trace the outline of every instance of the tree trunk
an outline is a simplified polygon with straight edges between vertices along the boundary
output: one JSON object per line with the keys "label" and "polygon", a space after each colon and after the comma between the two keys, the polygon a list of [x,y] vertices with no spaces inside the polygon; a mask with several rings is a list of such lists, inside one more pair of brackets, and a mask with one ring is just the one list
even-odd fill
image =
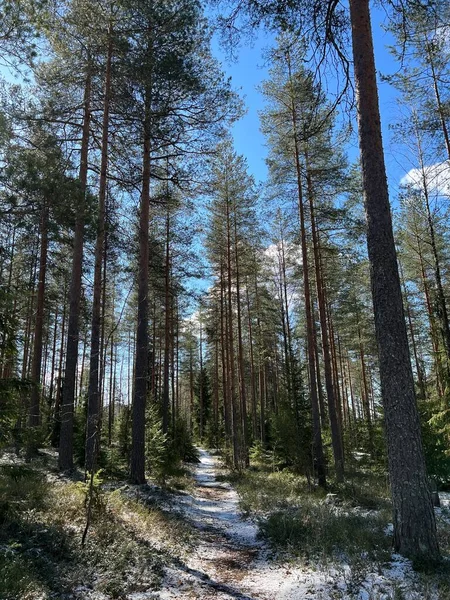
{"label": "tree trunk", "polygon": [[38,258],[38,241],[35,248],[33,248],[32,261],[30,272],[30,276],[28,284],[28,290],[30,291],[26,316],[26,322],[24,336],[24,345],[22,367],[22,379],[27,379],[29,376],[29,362],[30,348],[32,345],[32,325],[34,301],[34,293],[36,282]]}
{"label": "tree trunk", "polygon": [[163,433],[167,433],[169,425],[169,403],[170,355],[170,309],[171,301],[170,278],[170,207],[167,205],[166,224],[166,238],[165,261],[165,278],[164,283],[165,289],[164,312],[164,355],[163,378],[162,411],[162,425]]}
{"label": "tree trunk", "polygon": [[56,304],[54,319],[53,339],[52,346],[52,356],[50,372],[50,379],[49,392],[47,401],[49,412],[49,420],[52,413],[53,403],[53,398],[54,382],[56,362],[56,348],[57,342],[58,320],[58,311],[59,307],[57,302]]}
{"label": "tree trunk", "polygon": [[335,465],[336,479],[338,482],[342,482],[344,477],[344,467],[342,437],[341,431],[339,425],[338,414],[335,390],[333,383],[332,369],[328,331],[326,309],[324,294],[324,283],[322,273],[322,266],[318,234],[316,224],[315,216],[314,195],[313,184],[310,172],[308,168],[307,173],[307,183],[309,202],[312,233],[316,283],[322,346],[322,352],[324,364],[325,382],[331,431],[333,453]]}
{"label": "tree trunk", "polygon": [[264,353],[264,346],[262,336],[262,331],[260,315],[260,307],[258,285],[258,277],[255,269],[255,296],[257,320],[258,344],[258,368],[259,390],[260,420],[260,439],[263,446],[265,446],[266,440],[265,406],[265,396],[264,373],[265,364]]}
{"label": "tree trunk", "polygon": [[130,473],[130,478],[133,483],[140,484],[145,483],[145,415],[147,391],[148,367],[148,354],[149,350],[148,337],[148,296],[149,254],[150,180],[150,97],[147,93],[146,102],[146,113],[144,125],[143,163],[142,186],[140,205],[139,234],[139,263],[138,286],[138,309],[136,339],[134,386],[134,395],[132,409],[132,439]]}
{"label": "tree trunk", "polygon": [[392,493],[395,550],[410,557],[421,557],[429,561],[439,557],[435,520],[423,453],[419,418],[417,409],[395,248],[383,152],[372,35],[368,0],[350,0],[354,69],[356,87],[359,133],[367,223],[368,252],[370,261],[376,335],[378,345],[382,395],[385,415],[390,480]]}
{"label": "tree trunk", "polygon": [[101,157],[97,231],[95,253],[92,320],[91,325],[91,339],[88,396],[87,430],[86,439],[86,471],[91,471],[95,462],[94,451],[98,446],[95,437],[99,436],[100,418],[100,400],[99,377],[101,316],[102,278],[102,263],[105,244],[106,214],[106,201],[108,158],[109,124],[111,85],[111,73],[113,46],[111,26],[110,29],[105,74],[104,99],[102,133]]}
{"label": "tree trunk", "polygon": [[249,466],[249,460],[247,444],[248,443],[247,422],[247,398],[245,382],[244,353],[242,335],[241,301],[240,286],[239,254],[238,247],[237,214],[236,201],[233,208],[234,218],[234,239],[236,282],[237,323],[238,329],[238,354],[239,372],[240,406],[242,430],[242,460],[245,466]]}
{"label": "tree trunk", "polygon": [[[308,250],[306,236],[306,228],[303,201],[303,191],[298,134],[297,129],[297,118],[293,93],[291,91],[291,112],[294,140],[294,156],[296,172],[301,241],[303,276],[303,282],[306,319],[308,364],[313,426],[313,447],[315,467],[319,485],[326,488],[326,472],[325,459],[323,451],[316,373],[315,369],[314,330],[311,293],[309,278]],[[289,76],[292,84],[292,79],[289,61]]]}
{"label": "tree trunk", "polygon": [[250,309],[250,303],[248,283],[246,281],[246,298],[247,306],[248,326],[250,361],[251,390],[251,398],[252,430],[253,438],[257,440],[258,433],[257,418],[256,395],[255,365],[254,363],[253,334],[252,319]]}
{"label": "tree trunk", "polygon": [[61,337],[59,353],[58,373],[57,382],[54,412],[54,417],[51,438],[51,444],[55,447],[59,445],[60,429],[60,412],[62,392],[62,385],[63,377],[62,373],[64,357],[64,349],[66,340],[65,335],[65,329],[67,313],[67,281],[65,284],[63,295],[63,310],[61,326]]}
{"label": "tree trunk", "polygon": [[222,390],[224,410],[224,415],[225,437],[227,443],[231,438],[231,427],[230,408],[227,378],[227,352],[226,337],[227,333],[226,318],[225,295],[225,283],[224,274],[223,257],[221,257],[220,278],[220,322],[221,355],[222,371]]}
{"label": "tree trunk", "polygon": [[229,388],[231,407],[232,431],[233,457],[234,468],[239,468],[240,464],[240,452],[241,446],[239,437],[238,414],[236,404],[235,366],[234,349],[233,307],[232,298],[232,261],[231,238],[230,198],[226,197],[226,216],[227,238],[227,298],[228,320],[227,343],[228,341],[228,374]]}
{"label": "tree trunk", "polygon": [[373,428],[370,408],[369,391],[368,387],[364,352],[364,348],[362,340],[360,327],[358,325],[358,332],[359,348],[361,371],[361,382],[362,386],[361,391],[361,397],[364,416],[365,417],[368,434],[369,451],[373,458],[374,456]]}
{"label": "tree trunk", "polygon": [[436,384],[437,392],[439,397],[443,397],[443,384],[444,376],[443,376],[439,350],[439,344],[431,298],[427,276],[419,233],[416,228],[415,235],[418,246],[417,245],[420,267],[421,277],[428,316],[430,328],[430,335],[434,357],[434,368],[436,376]]}
{"label": "tree trunk", "polygon": [[46,202],[42,208],[40,230],[40,254],[37,297],[36,316],[35,322],[33,355],[31,373],[31,380],[33,384],[30,401],[29,412],[29,427],[37,427],[40,423],[41,374],[42,354],[44,308],[48,247],[48,226],[49,210]]}
{"label": "tree trunk", "polygon": [[65,372],[62,401],[60,415],[61,421],[59,453],[59,468],[64,471],[73,469],[73,437],[74,415],[74,402],[77,360],[78,359],[79,316],[81,296],[85,214],[88,167],[88,156],[90,132],[91,110],[91,65],[87,64],[87,69],[84,96],[84,110],[82,132],[80,168],[79,174],[80,188],[80,198],[77,208],[77,214],[75,227],[71,281],[69,295],[69,312]]}
{"label": "tree trunk", "polygon": [[418,380],[418,384],[422,399],[426,399],[426,388],[423,373],[419,359],[412,318],[411,310],[406,286],[401,263],[399,260],[399,268],[401,283],[402,283],[404,300],[410,335],[416,369],[416,372]]}

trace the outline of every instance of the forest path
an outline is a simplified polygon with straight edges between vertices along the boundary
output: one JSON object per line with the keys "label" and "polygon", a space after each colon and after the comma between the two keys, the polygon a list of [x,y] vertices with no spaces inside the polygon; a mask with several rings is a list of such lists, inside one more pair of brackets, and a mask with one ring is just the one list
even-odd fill
{"label": "forest path", "polygon": [[175,598],[187,599],[218,600],[289,600],[313,598],[330,598],[329,592],[333,574],[297,568],[272,560],[267,546],[257,538],[257,526],[239,513],[237,493],[228,482],[217,481],[217,475],[220,469],[218,459],[205,450],[200,449],[200,462],[196,467],[194,475],[196,486],[193,494],[185,494],[176,498],[175,506],[198,531],[197,547],[175,567],[167,567],[161,590],[154,596],[163,600]]}

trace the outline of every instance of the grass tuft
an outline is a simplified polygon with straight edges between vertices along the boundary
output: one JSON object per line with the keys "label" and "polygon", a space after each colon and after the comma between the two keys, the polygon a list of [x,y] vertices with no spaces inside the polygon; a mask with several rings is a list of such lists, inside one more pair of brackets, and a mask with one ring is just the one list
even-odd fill
{"label": "grass tuft", "polygon": [[100,485],[92,523],[85,546],[81,548],[81,539],[86,517],[86,484],[50,476],[36,461],[36,465],[1,465],[0,470],[0,588],[0,599],[5,600],[23,600],[63,596],[80,587],[80,595],[73,598],[81,598],[87,588],[113,599],[123,598],[132,593],[158,589],[165,564],[170,564],[174,559],[173,550],[182,548],[190,538],[190,529],[178,518],[171,515],[149,496],[146,501],[127,497],[124,489],[112,490]]}
{"label": "grass tuft", "polygon": [[385,515],[366,515],[356,514],[325,504],[303,498],[299,507],[275,512],[260,521],[261,534],[266,537],[277,548],[288,550],[292,553],[306,558],[335,559],[350,559],[362,556],[369,560],[387,560],[390,554],[390,541],[384,532],[387,521]]}

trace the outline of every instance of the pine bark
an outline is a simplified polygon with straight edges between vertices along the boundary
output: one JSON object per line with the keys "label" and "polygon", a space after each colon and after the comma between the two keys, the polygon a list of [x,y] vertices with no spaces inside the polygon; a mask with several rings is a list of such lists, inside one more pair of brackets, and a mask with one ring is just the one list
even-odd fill
{"label": "pine bark", "polygon": [[306,236],[306,226],[305,222],[303,190],[297,122],[297,118],[294,100],[294,97],[291,98],[292,120],[294,139],[294,155],[297,181],[298,203],[300,226],[301,244],[302,256],[304,297],[305,305],[307,336],[308,369],[309,375],[313,428],[313,448],[315,469],[320,487],[326,487],[326,469],[323,448],[316,374],[315,367],[314,332],[311,292],[309,278],[308,250]]}
{"label": "pine bark", "polygon": [[315,216],[314,195],[313,184],[311,174],[308,168],[307,173],[307,182],[312,232],[315,271],[316,279],[317,298],[318,304],[323,358],[325,378],[325,383],[331,432],[333,453],[335,466],[336,480],[342,483],[344,476],[344,459],[341,430],[339,424],[336,394],[334,385],[330,352],[330,343],[329,339],[324,291],[324,284],[322,272],[322,266],[319,242]]}
{"label": "pine bark", "polygon": [[169,392],[170,364],[170,313],[171,301],[170,278],[170,208],[167,206],[166,223],[166,237],[165,260],[165,285],[164,324],[164,355],[163,378],[162,411],[162,426],[164,434],[168,432],[169,424],[169,406],[170,396]]}
{"label": "pine bark", "polygon": [[79,326],[79,320],[82,280],[82,270],[84,239],[85,213],[88,167],[88,158],[91,115],[91,88],[92,80],[90,63],[87,67],[84,95],[84,108],[82,132],[80,168],[79,174],[80,190],[80,198],[77,208],[77,214],[75,228],[71,280],[69,294],[69,311],[65,371],[60,417],[61,421],[60,425],[59,468],[64,471],[73,470],[73,436],[76,371],[78,356]]}
{"label": "pine bark", "polygon": [[44,312],[44,309],[48,247],[48,227],[49,209],[46,202],[41,210],[40,239],[40,253],[38,283],[35,326],[34,333],[34,341],[31,374],[31,380],[33,384],[30,400],[29,413],[29,427],[37,427],[40,423],[41,374]]}
{"label": "pine bark", "polygon": [[236,290],[237,316],[238,344],[239,390],[240,388],[240,406],[242,430],[242,446],[241,450],[242,456],[242,460],[245,466],[249,466],[249,460],[247,444],[248,440],[247,423],[247,398],[245,377],[244,352],[242,334],[241,300],[240,283],[240,274],[239,255],[238,240],[237,217],[237,210],[236,203],[234,203],[234,242]]}
{"label": "pine bark", "polygon": [[89,369],[88,402],[86,445],[86,471],[91,471],[95,463],[94,451],[97,446],[95,438],[99,436],[100,420],[100,400],[99,377],[101,314],[102,280],[102,263],[105,246],[106,212],[106,203],[108,156],[109,125],[111,86],[111,72],[113,48],[112,32],[110,27],[105,74],[104,97],[102,132],[100,176],[97,224],[97,234],[95,250],[92,319],[91,324],[91,341]]}
{"label": "pine bark", "polygon": [[239,468],[240,464],[240,452],[241,448],[239,432],[238,413],[236,402],[235,360],[234,343],[233,311],[232,292],[232,244],[231,229],[230,200],[227,194],[226,203],[227,250],[227,298],[226,307],[228,311],[228,329],[227,333],[228,353],[228,372],[229,390],[231,406],[232,432],[233,458],[233,463],[235,468]]}
{"label": "pine bark", "polygon": [[130,479],[133,483],[142,484],[146,482],[145,473],[145,415],[147,392],[148,368],[148,353],[149,349],[148,336],[148,327],[149,253],[150,183],[151,168],[150,163],[150,111],[149,106],[150,98],[148,92],[146,100],[146,114],[144,124],[143,164],[142,187],[140,203],[139,236],[138,306],[136,338],[134,385],[134,392],[132,410],[132,438],[130,472]]}
{"label": "pine bark", "polygon": [[376,334],[378,346],[382,396],[384,408],[388,455],[388,462],[393,503],[394,549],[407,556],[429,560],[438,559],[439,555],[435,520],[423,453],[419,418],[417,409],[397,263],[384,160],[369,5],[368,0],[350,0],[350,7],[355,81],[356,85],[359,134],[366,211],[368,251],[371,269],[371,278]]}

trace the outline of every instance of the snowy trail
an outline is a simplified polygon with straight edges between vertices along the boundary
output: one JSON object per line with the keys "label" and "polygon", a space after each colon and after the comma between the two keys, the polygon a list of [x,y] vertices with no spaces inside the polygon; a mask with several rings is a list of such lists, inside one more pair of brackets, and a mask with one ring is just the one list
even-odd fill
{"label": "snowy trail", "polygon": [[[268,548],[257,537],[257,526],[240,515],[238,507],[238,495],[229,483],[217,482],[216,475],[219,468],[217,459],[204,450],[200,450],[200,462],[195,473],[196,488],[193,495],[184,495],[177,499],[176,506],[199,531],[199,541],[197,546],[179,566],[167,568],[162,589],[152,597],[167,600],[174,598],[212,600],[270,600],[323,599],[330,598],[330,588],[335,580],[333,573],[312,571],[305,568],[300,570],[270,560]],[[140,600],[136,594],[135,600]]]}
{"label": "snowy trail", "polygon": [[[298,561],[287,563],[271,558],[271,552],[265,543],[257,539],[257,525],[240,515],[238,494],[229,483],[216,481],[220,466],[218,460],[205,450],[200,450],[200,462],[196,468],[194,476],[196,485],[194,493],[176,496],[171,508],[182,512],[184,518],[198,529],[197,546],[190,553],[166,567],[161,590],[130,594],[128,600],[339,600],[389,600],[400,597],[410,600],[424,600],[423,590],[419,585],[410,561],[398,555],[392,555],[391,561],[378,568],[370,567],[361,574],[353,573],[349,565],[344,562],[331,566],[308,566]],[[441,600],[440,596],[428,590],[426,597],[432,600]]]}

